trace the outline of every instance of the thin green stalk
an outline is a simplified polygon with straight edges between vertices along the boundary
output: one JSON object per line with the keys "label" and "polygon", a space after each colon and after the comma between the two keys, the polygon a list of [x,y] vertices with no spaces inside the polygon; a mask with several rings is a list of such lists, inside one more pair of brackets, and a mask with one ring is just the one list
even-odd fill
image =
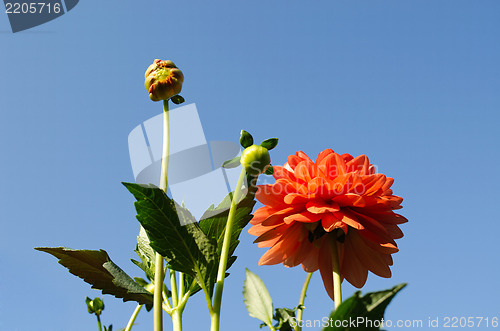
{"label": "thin green stalk", "polygon": [[[307,291],[313,273],[308,273],[304,282],[301,292],[298,305],[297,318],[297,322],[298,322],[302,321],[303,313],[303,306],[304,304]],[[299,322],[294,328],[295,331],[300,331],[302,328],[298,326]]]}
{"label": "thin green stalk", "polygon": [[[158,253],[156,253],[155,266],[155,274],[154,307],[154,331],[163,331],[163,312],[162,308],[163,300],[162,296],[164,276],[163,269],[163,262],[164,258]],[[163,100],[163,115],[164,123],[163,134],[163,146],[161,170],[160,181],[160,188],[167,194],[168,169],[169,147],[169,117],[168,100]]]}
{"label": "thin green stalk", "polygon": [[177,307],[178,303],[177,283],[176,280],[176,274],[174,270],[170,270],[170,277],[171,289],[172,307],[175,309]]}
{"label": "thin green stalk", "polygon": [[140,311],[143,306],[139,304],[135,309],[129,320],[129,321],[124,331],[129,331],[131,330],[138,315]]}
{"label": "thin green stalk", "polygon": [[169,301],[167,294],[164,287],[164,290],[162,294],[163,298],[163,310],[167,312],[170,316],[172,313],[172,308]]}
{"label": "thin green stalk", "polygon": [[[187,299],[183,302],[183,298],[176,288],[178,288],[177,284],[176,273],[174,270],[170,270],[171,291],[172,303],[172,307],[173,307],[171,315],[172,319],[173,331],[182,331],[182,315]],[[183,273],[179,273],[180,282],[183,282]],[[182,288],[182,292],[185,289],[179,284],[179,288]]]}
{"label": "thin green stalk", "polygon": [[184,295],[185,290],[184,285],[184,274],[185,273],[179,272],[179,283],[178,298],[181,299]]}
{"label": "thin green stalk", "polygon": [[102,327],[100,317],[97,313],[96,315],[98,324],[98,330],[101,331],[102,331]]}
{"label": "thin green stalk", "polygon": [[168,175],[169,159],[169,148],[170,150],[169,137],[170,126],[169,123],[169,111],[168,100],[163,100],[163,142],[162,161],[161,168],[160,187],[166,194],[167,190]]}
{"label": "thin green stalk", "polygon": [[222,296],[229,252],[230,242],[232,231],[233,221],[236,211],[236,206],[241,194],[241,187],[246,176],[244,169],[242,169],[236,186],[231,205],[225,230],[221,255],[218,272],[216,285],[213,302],[213,312],[211,315],[211,331],[218,331],[219,329],[220,316]]}
{"label": "thin green stalk", "polygon": [[335,240],[330,243],[332,259],[333,279],[333,286],[334,296],[335,310],[342,303],[341,282],[340,265],[339,261],[339,257],[337,245],[337,241]]}

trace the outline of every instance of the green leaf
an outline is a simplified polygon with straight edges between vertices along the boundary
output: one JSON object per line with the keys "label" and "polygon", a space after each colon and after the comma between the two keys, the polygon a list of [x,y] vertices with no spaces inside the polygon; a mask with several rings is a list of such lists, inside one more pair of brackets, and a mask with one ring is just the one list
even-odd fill
{"label": "green leaf", "polygon": [[295,312],[297,308],[293,309],[285,308],[279,308],[275,309],[275,314],[274,318],[278,323],[279,324],[275,325],[276,330],[287,331],[291,331],[294,329],[291,325],[291,323],[295,321]]}
{"label": "green leaf", "polygon": [[106,251],[102,250],[77,250],[61,247],[37,247],[36,250],[46,252],[58,258],[60,264],[69,269],[70,273],[81,278],[86,282],[92,285],[93,288],[102,290],[102,294],[110,294],[125,301],[135,301],[141,304],[152,305],[153,301],[153,295],[147,291],[137,283],[121,269],[111,261]]}
{"label": "green leaf", "polygon": [[[199,225],[202,230],[205,234],[212,242],[217,243],[217,251],[215,256],[216,260],[214,264],[215,268],[212,268],[208,278],[207,286],[210,296],[212,296],[220,259],[224,234],[232,198],[233,193],[229,193],[217,207],[211,206],[207,209],[201,218]],[[254,192],[252,191],[237,204],[237,209],[233,221],[233,225],[229,251],[229,257],[226,271],[233,264],[237,257],[232,255],[239,243],[239,236],[242,230],[248,223],[252,217],[251,213],[255,204],[253,197]],[[185,277],[185,288],[189,288],[192,281],[192,277]],[[192,295],[199,291],[201,287],[197,286],[192,289]],[[230,274],[226,273],[226,277]]]}
{"label": "green leaf", "polygon": [[178,95],[173,96],[170,100],[173,102],[173,103],[179,105],[177,104],[181,104],[185,102],[185,100],[182,96]]}
{"label": "green leaf", "polygon": [[149,285],[149,282],[148,282],[144,279],[140,277],[134,277],[134,279],[137,283],[143,287],[147,287],[145,286]]}
{"label": "green leaf", "polygon": [[252,135],[246,131],[245,130],[241,130],[240,137],[240,145],[244,148],[246,148],[252,145],[253,145],[254,141]]}
{"label": "green leaf", "polygon": [[[217,243],[217,255],[219,260],[221,254],[226,224],[231,204],[233,193],[231,191],[216,208],[212,206],[207,209],[201,218],[200,227],[206,235]],[[251,214],[255,203],[253,192],[249,192],[236,204],[236,211],[233,220],[233,224],[229,248],[229,258],[227,268],[228,269],[236,258],[233,254],[239,243],[239,236],[244,227],[249,223],[253,216]]]}
{"label": "green leaf", "polygon": [[132,259],[131,261],[143,270],[146,274],[149,279],[152,280],[154,279],[155,265],[155,251],[151,248],[149,239],[147,236],[146,232],[142,226],[141,226],[139,234],[137,237],[137,244],[135,252],[141,260],[141,262]]}
{"label": "green leaf", "polygon": [[277,146],[278,142],[278,138],[272,138],[265,140],[260,144],[261,146],[267,148],[265,149],[271,150]]}
{"label": "green leaf", "polygon": [[240,160],[241,157],[239,156],[237,156],[232,159],[224,162],[223,161],[222,167],[225,168],[229,169],[231,168],[235,168],[241,165]]}
{"label": "green leaf", "polygon": [[274,174],[274,170],[272,165],[271,165],[266,169],[265,174],[268,175],[272,175]]}
{"label": "green leaf", "polygon": [[244,286],[243,295],[245,304],[250,316],[258,319],[267,324],[271,329],[273,316],[273,305],[271,297],[264,283],[257,275],[246,269],[246,278],[244,282]]}
{"label": "green leaf", "polygon": [[145,230],[150,241],[150,246],[165,258],[170,269],[182,272],[193,277],[200,286],[204,286],[212,282],[210,275],[217,269],[216,252],[216,244],[205,235],[198,224],[188,210],[177,204],[160,189],[152,185],[148,186],[130,183],[123,183],[136,199],[135,205],[137,213],[137,218]]}
{"label": "green leaf", "polygon": [[362,318],[362,323],[356,325],[357,329],[370,330],[380,330],[380,328],[375,326],[379,322],[373,323],[368,321],[379,321],[384,317],[385,309],[397,293],[408,284],[404,283],[396,286],[389,290],[368,293],[362,297],[360,291],[356,292],[353,296],[344,301],[336,310],[331,313],[330,318],[331,323],[322,330],[325,331],[340,331],[338,330],[346,331],[355,329],[351,324],[345,327],[341,327],[335,326],[335,321],[344,321],[357,320],[358,318]]}

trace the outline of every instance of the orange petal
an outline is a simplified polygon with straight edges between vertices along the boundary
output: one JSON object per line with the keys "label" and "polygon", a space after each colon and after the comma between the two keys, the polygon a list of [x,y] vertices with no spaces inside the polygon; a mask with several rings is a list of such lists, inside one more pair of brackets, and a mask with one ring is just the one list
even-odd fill
{"label": "orange petal", "polygon": [[360,230],[359,233],[365,239],[365,243],[372,248],[377,251],[384,254],[392,254],[398,252],[399,250],[394,240],[387,240],[378,236],[372,232],[368,230]]}
{"label": "orange petal", "polygon": [[351,231],[350,234],[346,240],[346,248],[351,249],[355,252],[356,256],[361,263],[372,272],[380,277],[389,278],[391,277],[391,271],[388,265],[386,260],[383,256],[384,254],[378,252],[371,249],[359,235],[356,231]]}
{"label": "orange petal", "polygon": [[333,198],[332,200],[336,202],[341,206],[352,207],[364,207],[366,204],[365,198],[363,196],[356,194],[352,193],[348,193]]}
{"label": "orange petal", "polygon": [[350,241],[346,240],[344,250],[344,259],[341,268],[341,272],[347,281],[357,288],[362,288],[366,281],[368,274],[368,270],[359,260],[353,250],[353,248],[350,244]]}
{"label": "orange petal", "polygon": [[331,213],[326,213],[324,214],[323,215],[322,220],[321,220],[323,228],[326,232],[330,232],[337,228],[341,228],[345,235],[348,231],[348,228],[346,224],[336,217]]}
{"label": "orange petal", "polygon": [[340,210],[340,208],[337,203],[333,202],[329,203],[327,203],[323,201],[314,200],[306,203],[306,209],[310,212],[317,214],[321,214],[327,212],[336,212]]}
{"label": "orange petal", "polygon": [[261,223],[264,220],[278,210],[268,206],[264,206],[256,210],[252,219],[250,222],[252,225]]}
{"label": "orange petal", "polygon": [[315,162],[317,165],[322,162],[322,160],[328,156],[329,155],[335,152],[331,149],[325,149],[325,150],[319,153],[317,158]]}
{"label": "orange petal", "polygon": [[312,163],[308,163],[307,161],[301,161],[296,167],[294,172],[297,179],[301,180],[305,183],[308,183],[315,176],[311,173],[313,172],[312,166]]}
{"label": "orange petal", "polygon": [[289,257],[294,254],[299,245],[299,239],[301,235],[301,226],[302,225],[298,224],[290,227],[285,233],[278,242],[271,247],[259,260],[259,265],[269,265],[281,263],[285,261]]}
{"label": "orange petal", "polygon": [[386,181],[386,179],[385,175],[381,174],[377,174],[375,175],[370,175],[364,182],[365,187],[365,191],[364,195],[368,196],[373,195],[381,190]]}
{"label": "orange petal", "polygon": [[318,261],[319,259],[319,267],[324,286],[328,294],[332,300],[334,299],[333,280],[333,275],[332,260],[330,246],[328,240],[324,239],[320,249],[319,256]]}
{"label": "orange petal", "polygon": [[284,202],[289,205],[296,204],[304,204],[310,200],[310,197],[307,195],[297,193],[293,193],[291,194],[287,194],[284,198]]}
{"label": "orange petal", "polygon": [[284,218],[284,222],[288,224],[293,222],[312,223],[316,222],[320,220],[322,216],[321,214],[316,214],[306,211],[302,211],[304,212],[293,214]]}
{"label": "orange petal", "polygon": [[285,208],[278,211],[276,211],[271,215],[265,219],[263,220],[261,224],[265,226],[270,226],[284,222],[284,217],[288,216],[297,212],[303,209],[302,207],[298,206],[299,207],[292,206],[291,207]]}
{"label": "orange petal", "polygon": [[364,175],[368,175],[369,173],[369,161],[367,156],[365,155],[361,155],[347,162],[346,163],[347,168],[347,172],[359,172],[359,174]]}
{"label": "orange petal", "polygon": [[[254,243],[258,243],[263,241],[267,241],[273,239],[277,237],[279,238],[289,229],[290,225],[288,224],[283,224],[273,227],[261,227],[266,229],[265,230],[264,232],[256,226],[252,227],[249,231],[250,232],[248,233],[259,237],[254,241]],[[258,228],[254,230],[251,230],[255,228]]]}
{"label": "orange petal", "polygon": [[353,228],[360,230],[360,229],[364,229],[363,225],[359,222],[355,215],[347,209],[342,207],[341,211],[337,212],[334,213],[335,217],[340,220],[347,225]]}
{"label": "orange petal", "polygon": [[315,272],[319,267],[319,260],[318,262],[319,256],[319,248],[318,248],[313,245],[311,245],[309,251],[307,255],[302,262],[302,267],[304,271],[309,272]]}
{"label": "orange petal", "polygon": [[260,185],[255,195],[258,201],[265,205],[277,207],[285,205],[284,199],[285,195],[286,194],[281,194],[278,192],[274,192],[273,189],[273,185]]}

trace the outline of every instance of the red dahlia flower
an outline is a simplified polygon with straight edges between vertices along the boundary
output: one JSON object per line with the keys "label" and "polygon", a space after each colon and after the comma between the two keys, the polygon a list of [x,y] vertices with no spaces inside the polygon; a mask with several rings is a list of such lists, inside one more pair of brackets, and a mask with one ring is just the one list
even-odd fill
{"label": "red dahlia flower", "polygon": [[336,244],[340,266],[341,277],[360,289],[366,282],[368,270],[381,277],[391,278],[392,254],[398,251],[395,240],[404,236],[398,225],[407,222],[406,218],[392,211],[401,208],[402,198],[394,195],[390,188],[394,180],[382,174],[376,174],[373,166],[364,154],[354,158],[348,154],[339,155],[330,148],[319,154],[315,163],[301,151],[288,157],[288,162],[282,167],[274,166],[275,183],[271,185],[260,185],[255,197],[265,205],[254,213],[249,233],[258,237],[255,241],[261,247],[271,247],[260,259],[259,265],[269,265],[282,263],[289,268],[301,264],[305,271],[313,272],[319,269],[329,296],[333,299],[332,260],[332,250],[330,245]]}

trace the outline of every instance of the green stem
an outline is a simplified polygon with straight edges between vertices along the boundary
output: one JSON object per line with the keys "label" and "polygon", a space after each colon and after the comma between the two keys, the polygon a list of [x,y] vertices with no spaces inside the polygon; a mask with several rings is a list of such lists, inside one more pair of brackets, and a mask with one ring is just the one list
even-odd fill
{"label": "green stem", "polygon": [[174,309],[173,314],[172,312],[172,317],[173,331],[182,331],[182,309]]}
{"label": "green stem", "polygon": [[155,285],[153,301],[154,305],[154,331],[162,331],[163,327],[163,312],[162,307],[163,301],[162,292],[162,288],[164,276],[163,271],[163,256],[156,252],[155,267],[155,276],[154,285]]}
{"label": "green stem", "polygon": [[168,100],[163,100],[163,142],[162,161],[161,168],[160,187],[166,194],[167,192],[168,173],[169,161],[169,151],[170,147],[169,140],[169,133],[170,129],[169,120],[169,111]]}
{"label": "green stem", "polygon": [[131,330],[138,315],[140,311],[143,306],[139,304],[135,309],[129,320],[129,321],[124,331],[129,331]]}
{"label": "green stem", "polygon": [[185,290],[184,285],[184,273],[180,272],[179,273],[179,284],[178,297],[180,301],[183,298]]}
{"label": "green stem", "polygon": [[102,327],[100,317],[97,313],[96,315],[98,324],[98,330],[101,331],[102,331]]}
{"label": "green stem", "polygon": [[169,301],[166,290],[165,286],[162,294],[164,306],[163,308],[170,316],[172,313],[172,308]]}
{"label": "green stem", "polygon": [[178,304],[177,281],[176,283],[176,274],[174,270],[170,270],[170,278],[171,288],[172,306],[174,308],[176,308]]}
{"label": "green stem", "polygon": [[[163,269],[163,256],[156,252],[155,267],[155,274],[154,307],[154,331],[163,331],[163,312],[162,308],[163,300],[162,296],[164,276]],[[164,121],[163,136],[163,147],[160,180],[160,188],[167,194],[168,167],[169,151],[169,117],[168,100],[163,100],[163,117]]]}
{"label": "green stem", "polygon": [[341,303],[342,303],[341,280],[340,267],[338,249],[337,244],[337,240],[335,240],[330,242],[331,252],[332,258],[333,280],[334,301],[336,310]]}
{"label": "green stem", "polygon": [[[176,273],[174,270],[170,270],[171,291],[172,303],[172,307],[173,307],[171,316],[172,318],[173,331],[182,331],[182,315],[185,304],[185,302],[181,302],[182,298],[178,292],[177,288],[178,288],[177,284]],[[180,281],[183,281],[183,275],[184,274],[180,273]],[[184,291],[183,286],[182,287],[182,291]],[[181,287],[179,284],[179,288]]]}
{"label": "green stem", "polygon": [[211,331],[218,331],[219,329],[220,316],[222,296],[229,252],[234,217],[236,212],[237,207],[236,206],[241,194],[241,187],[246,176],[244,169],[242,169],[236,186],[231,205],[225,230],[221,255],[218,272],[216,285],[213,302],[213,312],[211,315]]}
{"label": "green stem", "polygon": [[[308,273],[304,282],[301,292],[298,305],[297,318],[297,322],[303,321],[302,320],[303,314],[303,306],[304,304],[307,291],[313,273]],[[297,325],[294,329],[296,331],[300,331],[302,328],[298,326],[298,322]]]}

